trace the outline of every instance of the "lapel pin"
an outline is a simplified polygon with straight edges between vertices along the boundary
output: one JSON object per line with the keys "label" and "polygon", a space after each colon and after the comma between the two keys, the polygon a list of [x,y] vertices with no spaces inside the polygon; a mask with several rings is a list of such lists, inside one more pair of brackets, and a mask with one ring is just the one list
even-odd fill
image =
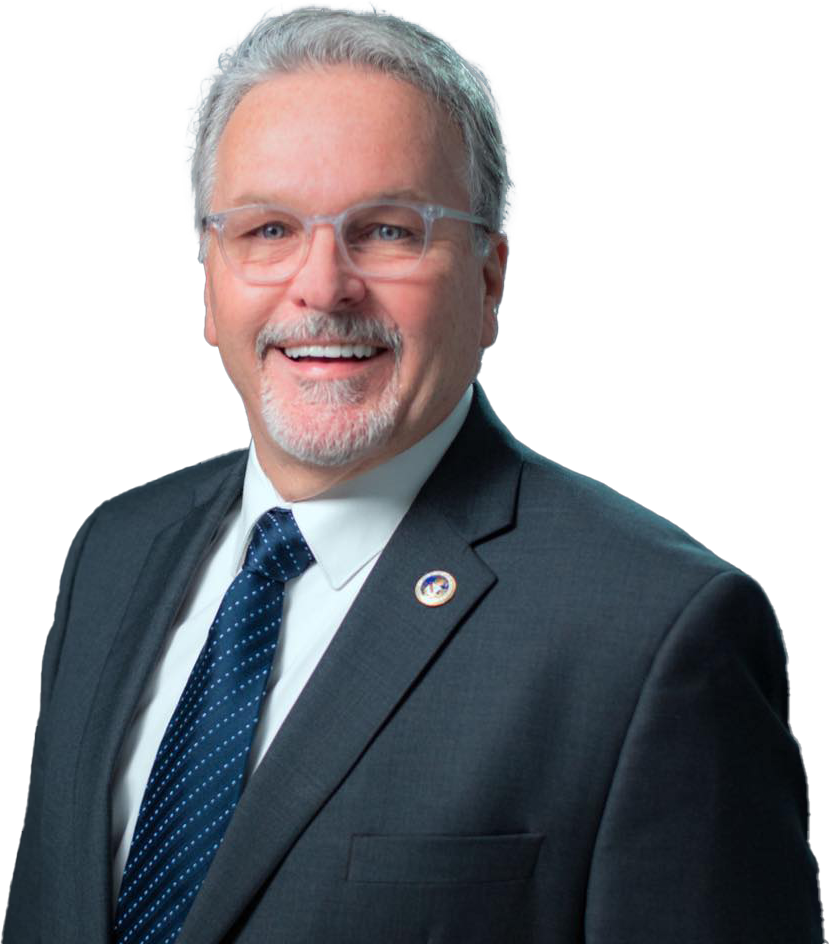
{"label": "lapel pin", "polygon": [[442,605],[450,600],[456,591],[457,584],[455,579],[449,572],[437,570],[426,573],[418,579],[415,585],[415,595],[418,601],[424,605],[432,607]]}

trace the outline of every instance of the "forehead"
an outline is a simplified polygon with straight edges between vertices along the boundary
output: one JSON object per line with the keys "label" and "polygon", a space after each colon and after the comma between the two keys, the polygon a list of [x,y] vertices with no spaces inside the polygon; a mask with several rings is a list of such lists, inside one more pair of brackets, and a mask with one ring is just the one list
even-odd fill
{"label": "forehead", "polygon": [[290,72],[258,84],[242,98],[229,120],[219,141],[212,206],[214,211],[254,201],[286,202],[308,212],[333,212],[376,195],[408,192],[423,199],[468,210],[464,149],[460,129],[421,90],[396,78],[347,65]]}

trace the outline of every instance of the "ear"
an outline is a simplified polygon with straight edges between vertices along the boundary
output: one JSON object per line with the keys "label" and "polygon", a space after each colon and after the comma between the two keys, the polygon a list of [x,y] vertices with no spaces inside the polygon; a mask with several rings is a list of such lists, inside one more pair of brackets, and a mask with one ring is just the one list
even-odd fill
{"label": "ear", "polygon": [[491,246],[487,256],[483,261],[482,272],[484,287],[482,331],[480,342],[480,348],[490,347],[495,341],[498,333],[497,313],[503,294],[509,248],[506,235],[501,233],[491,235]]}
{"label": "ear", "polygon": [[205,317],[204,330],[204,335],[206,342],[213,346],[218,346],[218,341],[215,321],[214,316],[215,302],[210,273],[207,260],[204,263],[205,286],[204,291]]}

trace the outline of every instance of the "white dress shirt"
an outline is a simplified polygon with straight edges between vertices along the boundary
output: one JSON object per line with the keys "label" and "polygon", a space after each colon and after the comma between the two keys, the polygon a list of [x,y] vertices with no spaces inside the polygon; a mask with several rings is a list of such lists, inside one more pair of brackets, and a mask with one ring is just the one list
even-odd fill
{"label": "white dress shirt", "polygon": [[380,554],[419,491],[461,428],[472,400],[471,386],[443,423],[408,450],[381,465],[314,498],[295,503],[283,500],[262,470],[252,442],[249,452],[242,497],[229,512],[166,640],[159,661],[142,693],[116,767],[112,798],[113,893],[117,897],[142,797],[161,740],[227,588],[240,570],[255,521],[272,507],[290,508],[317,563],[286,585],[280,636],[248,762],[247,777],[257,767],[328,646]]}

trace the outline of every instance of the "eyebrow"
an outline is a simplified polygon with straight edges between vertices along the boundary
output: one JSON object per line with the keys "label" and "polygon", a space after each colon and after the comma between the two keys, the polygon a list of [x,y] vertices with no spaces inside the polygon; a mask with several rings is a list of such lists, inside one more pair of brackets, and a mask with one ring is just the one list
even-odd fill
{"label": "eyebrow", "polygon": [[[267,205],[293,207],[294,201],[282,197],[278,194],[272,194],[268,196],[252,193],[244,193],[232,199],[229,206],[236,207],[252,205]],[[368,195],[357,203],[363,203],[387,200],[407,200],[424,203],[433,202],[422,193],[410,188],[399,190],[389,191]]]}

